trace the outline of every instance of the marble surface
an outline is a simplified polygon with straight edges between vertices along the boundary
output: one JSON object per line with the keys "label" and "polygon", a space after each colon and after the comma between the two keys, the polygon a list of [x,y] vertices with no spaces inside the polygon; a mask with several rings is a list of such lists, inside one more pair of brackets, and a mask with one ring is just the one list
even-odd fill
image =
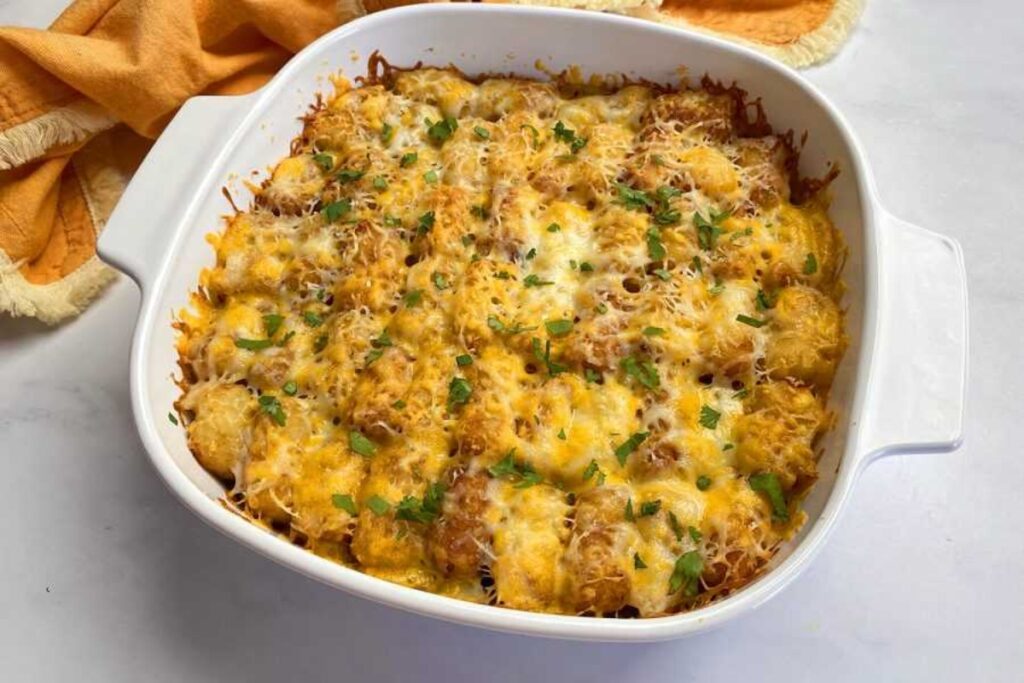
{"label": "marble surface", "polygon": [[[0,681],[261,681],[284,680],[393,681],[732,681],[736,680],[1011,681],[1024,678],[1024,458],[1020,451],[1021,397],[1024,393],[1024,300],[1022,206],[1024,143],[1024,5],[1013,2],[871,1],[857,34],[837,60],[807,73],[844,111],[864,143],[886,205],[897,215],[961,239],[968,263],[971,313],[971,374],[966,445],[957,453],[884,459],[867,469],[830,543],[800,580],[760,610],[718,631],[681,641],[647,645],[590,645],[498,635],[409,616],[350,597],[298,576],[220,537],[182,508],[163,487],[143,453],[130,416],[127,361],[138,296],[130,281],[121,279],[81,318],[55,330],[27,320],[0,319],[0,514],[5,523],[0,561]],[[62,0],[0,0],[0,22],[43,26],[61,9]]]}

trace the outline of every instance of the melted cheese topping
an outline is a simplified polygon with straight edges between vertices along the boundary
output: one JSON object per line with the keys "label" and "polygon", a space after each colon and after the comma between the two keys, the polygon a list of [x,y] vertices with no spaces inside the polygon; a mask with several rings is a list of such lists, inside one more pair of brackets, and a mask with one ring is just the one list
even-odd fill
{"label": "melted cheese topping", "polygon": [[830,423],[825,398],[845,344],[838,279],[844,247],[820,197],[798,206],[791,204],[782,139],[740,137],[734,98],[698,89],[662,93],[640,85],[570,97],[553,84],[501,79],[472,83],[450,70],[403,71],[386,86],[342,87],[332,99],[310,116],[293,155],[277,164],[251,210],[237,214],[210,240],[218,255],[177,322],[185,391],[179,404],[193,452],[210,473],[233,483],[232,500],[242,512],[328,558],[391,581],[464,599],[528,610],[573,614],[657,616],[702,605],[749,582],[804,520],[798,503],[816,477],[815,442]]}

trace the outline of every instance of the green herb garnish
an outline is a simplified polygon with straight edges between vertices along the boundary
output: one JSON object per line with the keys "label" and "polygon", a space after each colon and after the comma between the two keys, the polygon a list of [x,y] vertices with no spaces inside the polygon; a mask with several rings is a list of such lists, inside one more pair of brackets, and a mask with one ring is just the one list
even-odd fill
{"label": "green herb garnish", "polygon": [[336,174],[336,178],[342,183],[349,183],[357,181],[365,175],[365,171],[360,171],[345,169]]}
{"label": "green herb garnish", "polygon": [[682,589],[686,595],[691,597],[697,595],[699,588],[699,581],[703,568],[703,561],[700,554],[696,551],[689,551],[677,558],[669,583],[669,594],[673,594]]}
{"label": "green herb garnish", "polygon": [[639,509],[639,516],[643,517],[646,516],[654,516],[661,508],[662,503],[660,499],[654,499],[656,500],[642,502]]}
{"label": "green herb garnish", "polygon": [[748,481],[751,489],[766,496],[771,504],[773,520],[787,522],[789,515],[785,498],[780,481],[775,473],[769,472],[762,472],[749,477]]}
{"label": "green herb garnish", "polygon": [[428,137],[436,143],[441,144],[451,137],[458,128],[458,123],[456,119],[452,117],[446,117],[435,123],[427,119],[426,123],[428,127]]}
{"label": "green herb garnish", "polygon": [[639,432],[633,434],[625,441],[615,448],[614,453],[617,460],[621,466],[625,466],[626,461],[629,455],[637,449],[649,436],[649,432]]}
{"label": "green herb garnish", "polygon": [[571,320],[563,319],[545,321],[545,327],[549,336],[559,338],[566,336],[573,330],[573,323]]}
{"label": "green herb garnish", "polygon": [[754,318],[743,314],[736,315],[736,321],[755,328],[759,328],[766,324],[766,320]]}
{"label": "green herb garnish", "polygon": [[459,377],[453,377],[449,384],[448,389],[447,407],[449,411],[453,410],[455,406],[467,404],[472,393],[472,387],[466,379]]}
{"label": "green herb garnish", "polygon": [[523,281],[524,287],[536,287],[547,286],[555,284],[553,281],[542,280],[537,274],[529,274]]}
{"label": "green herb garnish", "polygon": [[273,342],[269,339],[255,339],[239,338],[234,341],[236,347],[252,351],[258,351],[269,347],[273,345]]}
{"label": "green herb garnish", "polygon": [[331,497],[332,504],[335,508],[343,510],[353,516],[357,515],[357,509],[354,501],[351,495],[347,494],[333,494]]}
{"label": "green herb garnish", "polygon": [[721,413],[710,406],[703,405],[700,412],[699,421],[700,425],[708,429],[714,429],[716,428],[721,417]]}
{"label": "green herb garnish", "polygon": [[628,356],[620,361],[620,368],[624,371],[626,375],[634,379],[648,389],[653,390],[658,389],[660,385],[660,377],[656,366],[649,360],[643,359],[639,359],[633,356]]}
{"label": "green herb garnish", "polygon": [[286,415],[279,401],[275,396],[264,394],[259,397],[258,404],[261,412],[267,415],[279,426],[284,426],[286,422]]}
{"label": "green herb garnish", "polygon": [[375,494],[368,499],[367,498],[366,504],[375,515],[381,516],[387,513],[390,509],[390,504],[384,499],[378,495]]}
{"label": "green herb garnish", "polygon": [[312,160],[325,172],[331,171],[334,163],[332,154],[322,153],[313,154]]}
{"label": "green herb garnish", "polygon": [[505,456],[493,466],[488,467],[488,472],[496,478],[517,481],[515,488],[528,488],[542,482],[543,478],[534,469],[529,463],[517,461],[515,457],[515,447],[507,452]]}
{"label": "green herb garnish", "polygon": [[351,210],[351,202],[347,199],[342,199],[328,204],[324,206],[321,212],[324,218],[328,223],[332,223],[336,221]]}
{"label": "green herb garnish", "polygon": [[403,300],[407,308],[413,308],[421,302],[423,293],[421,289],[416,289],[408,291],[403,297]]}

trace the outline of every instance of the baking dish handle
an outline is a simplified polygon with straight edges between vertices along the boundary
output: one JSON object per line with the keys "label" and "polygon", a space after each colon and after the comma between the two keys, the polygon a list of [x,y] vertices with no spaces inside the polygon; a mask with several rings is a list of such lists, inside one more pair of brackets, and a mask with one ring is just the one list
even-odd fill
{"label": "baking dish handle", "polygon": [[223,141],[235,132],[241,119],[249,109],[254,94],[242,96],[200,96],[189,99],[181,108],[157,140],[134,175],[118,202],[97,242],[97,251],[101,259],[130,276],[144,291],[148,290],[169,247],[176,226],[189,209],[189,204],[182,201],[182,197],[192,197],[225,148]]}
{"label": "baking dish handle", "polygon": [[966,275],[961,246],[954,240],[881,212],[880,251],[879,322],[861,451],[869,459],[888,454],[916,452],[942,452],[955,450],[962,442],[968,354],[968,313]]}

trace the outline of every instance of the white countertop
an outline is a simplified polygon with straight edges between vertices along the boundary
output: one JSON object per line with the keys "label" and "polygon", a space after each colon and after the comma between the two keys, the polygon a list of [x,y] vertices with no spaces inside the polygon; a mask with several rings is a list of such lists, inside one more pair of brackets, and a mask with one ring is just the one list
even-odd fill
{"label": "white countertop", "polygon": [[[590,645],[493,634],[399,613],[321,586],[218,536],[174,500],[149,465],[133,427],[128,396],[128,355],[138,296],[133,284],[122,278],[82,318],[54,330],[29,320],[0,319],[0,518],[6,523],[0,555],[0,681],[26,681],[524,681],[804,681],[1010,681],[1024,678],[1024,456],[1020,434],[1024,388],[1024,226],[1020,224],[1024,200],[1024,5],[1014,2],[871,1],[855,38],[835,61],[806,74],[844,110],[867,150],[886,206],[899,216],[962,240],[970,277],[971,374],[966,445],[957,453],[884,459],[867,470],[826,549],[796,583],[755,613],[715,632],[681,641],[647,645]],[[45,25],[64,4],[63,0],[0,0],[0,24]]]}

